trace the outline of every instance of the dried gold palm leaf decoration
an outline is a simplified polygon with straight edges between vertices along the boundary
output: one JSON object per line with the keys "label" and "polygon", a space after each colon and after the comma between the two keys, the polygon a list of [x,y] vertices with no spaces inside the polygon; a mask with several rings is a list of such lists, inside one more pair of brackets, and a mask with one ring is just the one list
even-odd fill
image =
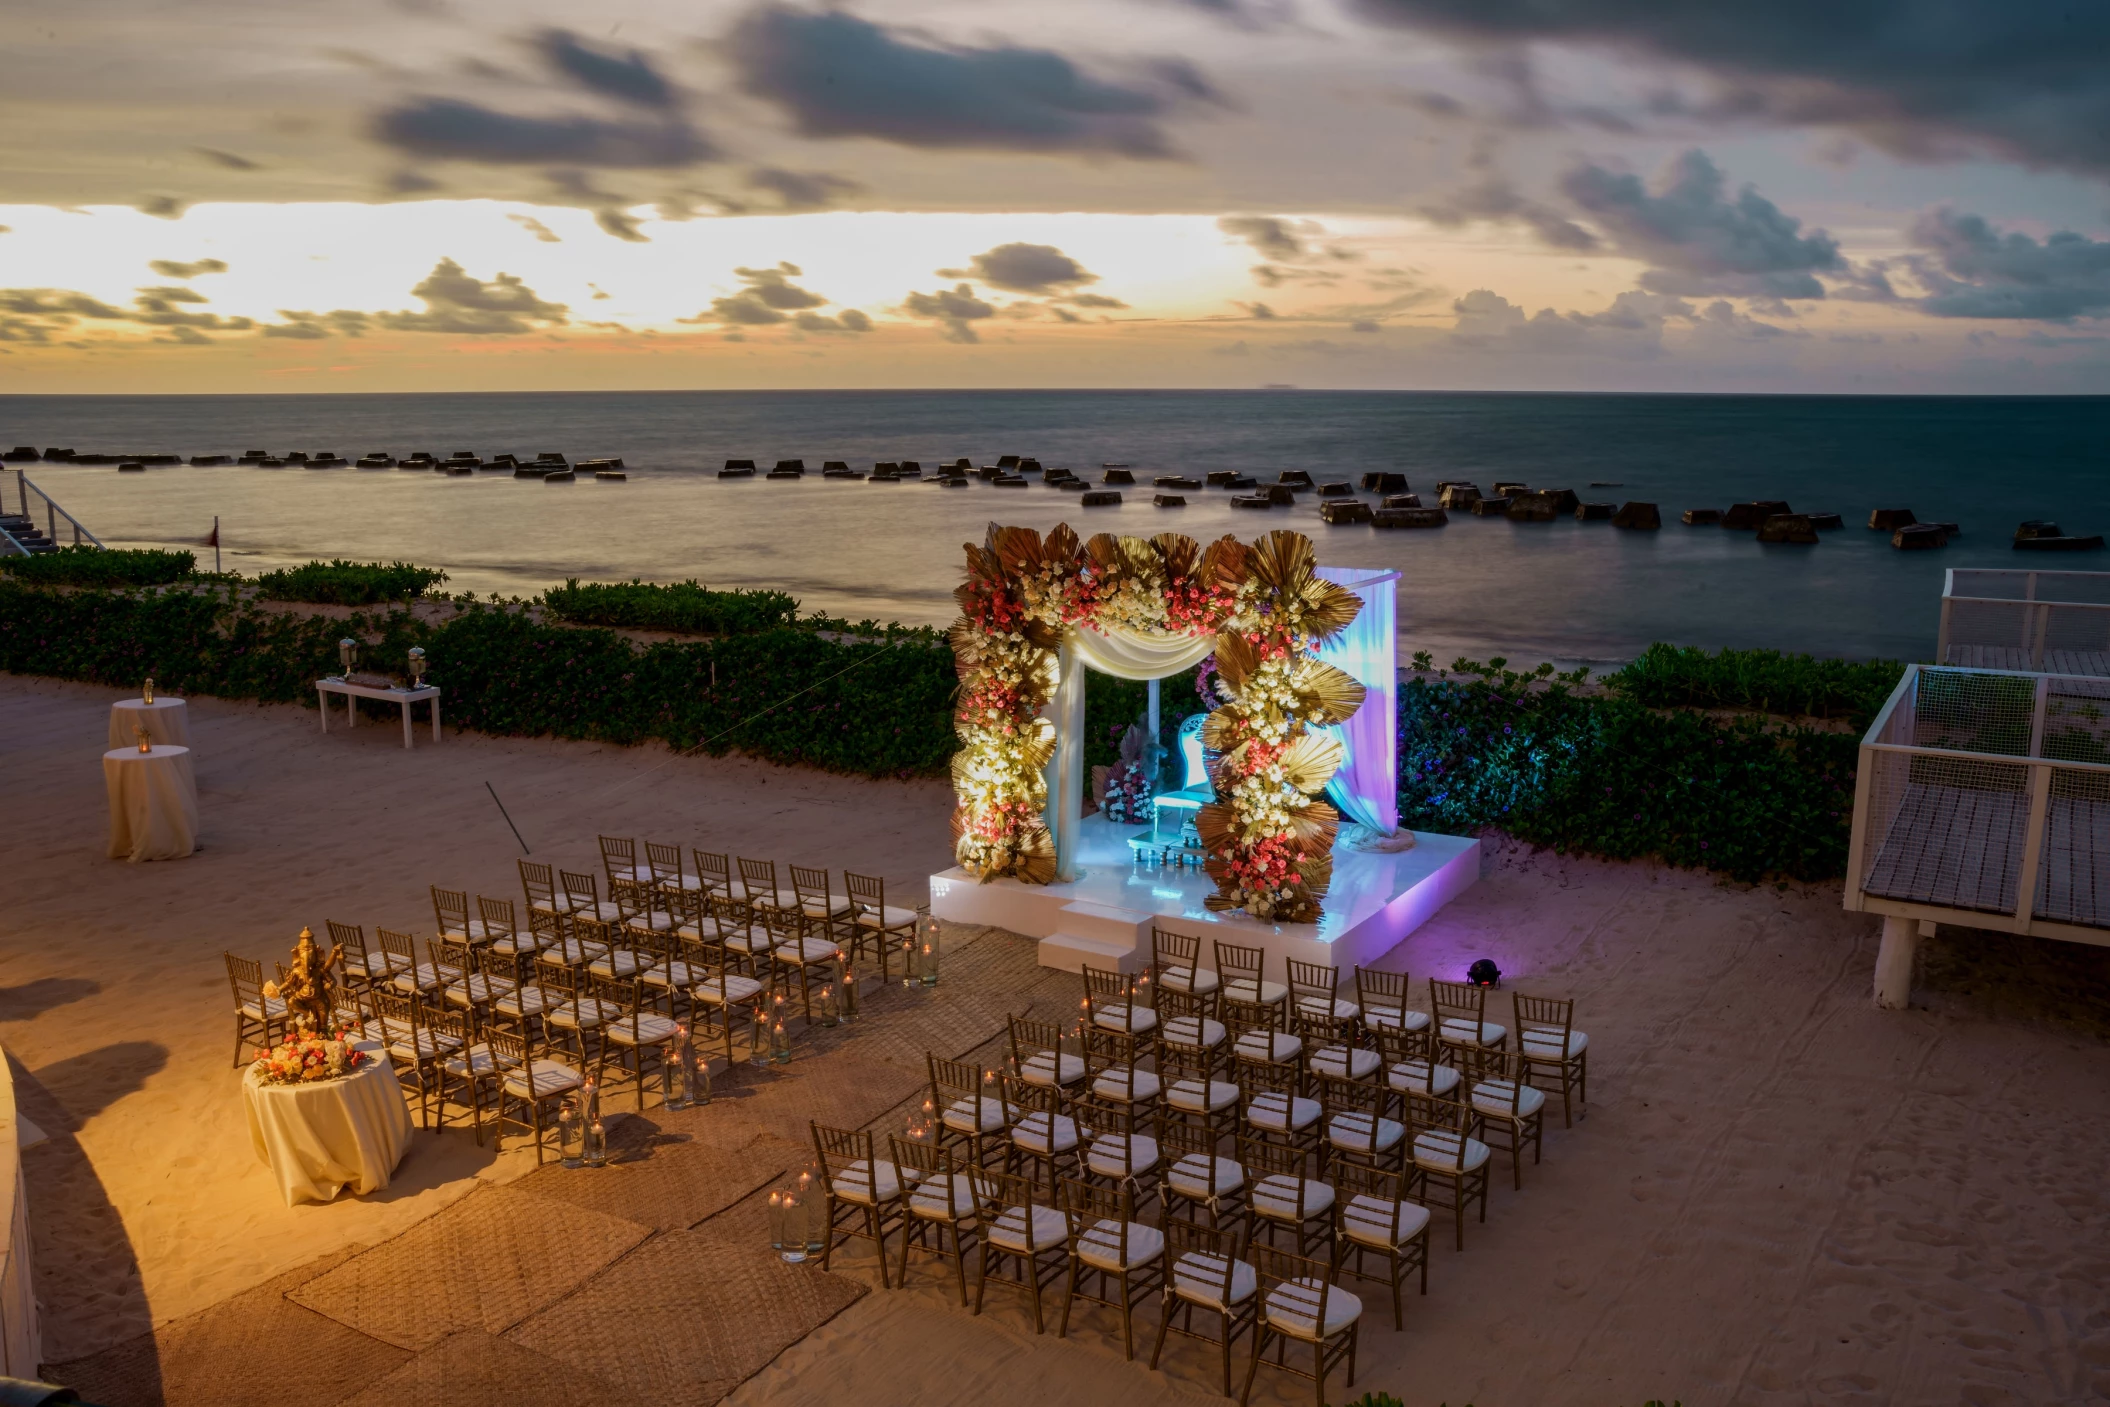
{"label": "dried gold palm leaf decoration", "polygon": [[967,574],[955,593],[963,614],[950,633],[960,680],[955,723],[962,745],[952,769],[958,803],[951,825],[959,864],[985,881],[1002,876],[1043,884],[1055,878],[1055,848],[1044,819],[1047,765],[1056,750],[1053,724],[1039,716],[1056,688],[1056,655],[1065,631],[1079,626],[1213,637],[1223,704],[1203,724],[1217,798],[1200,809],[1197,826],[1217,890],[1206,902],[1214,910],[1242,909],[1263,919],[1314,922],[1330,880],[1338,814],[1319,797],[1341,763],[1341,745],[1308,729],[1350,718],[1363,701],[1363,686],[1315,657],[1315,648],[1351,623],[1361,605],[1352,592],[1317,576],[1314,546],[1298,532],[1272,531],[1250,546],[1228,536],[1203,546],[1177,533],[1140,538],[1101,533],[1082,543],[1066,524],[1046,533],[991,523],[981,546],[966,546]]}

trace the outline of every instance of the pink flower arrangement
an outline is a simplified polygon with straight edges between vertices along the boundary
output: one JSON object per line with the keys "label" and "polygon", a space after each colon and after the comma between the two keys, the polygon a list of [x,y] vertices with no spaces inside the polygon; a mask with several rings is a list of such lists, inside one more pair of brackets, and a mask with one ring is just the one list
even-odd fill
{"label": "pink flower arrangement", "polygon": [[263,1083],[284,1085],[321,1082],[342,1077],[361,1069],[372,1057],[348,1044],[349,1030],[340,1030],[329,1036],[290,1034],[277,1047],[261,1050],[252,1067]]}

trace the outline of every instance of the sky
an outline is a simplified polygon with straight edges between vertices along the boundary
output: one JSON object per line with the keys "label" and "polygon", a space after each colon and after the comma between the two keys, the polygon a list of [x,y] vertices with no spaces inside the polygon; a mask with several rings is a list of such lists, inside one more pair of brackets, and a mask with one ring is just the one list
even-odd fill
{"label": "sky", "polygon": [[0,393],[899,387],[1307,387],[1935,393],[2110,392],[2110,5],[2066,0],[854,0],[607,0],[585,8],[514,0],[11,0],[0,110]]}

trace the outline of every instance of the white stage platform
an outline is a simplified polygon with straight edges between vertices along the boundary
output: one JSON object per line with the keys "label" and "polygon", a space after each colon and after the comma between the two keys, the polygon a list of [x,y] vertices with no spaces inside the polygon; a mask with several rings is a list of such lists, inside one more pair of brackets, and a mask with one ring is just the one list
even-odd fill
{"label": "white stage platform", "polygon": [[1413,849],[1385,854],[1336,849],[1332,882],[1319,924],[1268,923],[1241,913],[1212,913],[1203,901],[1216,888],[1200,868],[1135,864],[1126,839],[1145,827],[1111,824],[1097,814],[1083,819],[1079,839],[1079,879],[1037,887],[1004,878],[984,884],[957,867],[930,877],[931,912],[948,921],[995,925],[1039,940],[1039,962],[1054,969],[1075,970],[1085,964],[1136,972],[1149,965],[1152,926],[1202,937],[1204,965],[1213,965],[1208,942],[1217,939],[1267,949],[1271,980],[1278,980],[1283,958],[1336,965],[1345,973],[1389,951],[1479,878],[1479,841],[1418,831]]}

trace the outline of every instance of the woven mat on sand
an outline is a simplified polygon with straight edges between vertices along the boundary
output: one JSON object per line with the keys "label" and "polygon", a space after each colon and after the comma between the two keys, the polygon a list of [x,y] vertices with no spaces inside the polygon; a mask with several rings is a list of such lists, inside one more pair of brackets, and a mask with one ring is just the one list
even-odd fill
{"label": "woven mat on sand", "polygon": [[358,1247],[344,1249],[199,1312],[93,1356],[49,1368],[49,1376],[105,1407],[283,1407],[290,1402],[334,1403],[345,1391],[383,1377],[411,1355],[287,1301],[287,1293],[357,1256]]}
{"label": "woven mat on sand", "polygon": [[573,1295],[514,1329],[506,1337],[600,1379],[637,1400],[683,1407],[711,1407],[783,1351],[867,1292],[860,1282],[806,1265],[786,1266],[767,1247],[765,1198],[754,1197],[696,1230],[659,1234]]}
{"label": "woven mat on sand", "polygon": [[477,1330],[454,1334],[342,1403],[342,1407],[603,1407],[613,1399],[609,1386],[587,1374],[512,1342]]}
{"label": "woven mat on sand", "polygon": [[512,1184],[515,1190],[665,1230],[692,1227],[772,1182],[795,1162],[798,1150],[731,1119],[729,1107],[715,1103],[695,1111],[651,1110],[622,1118],[609,1133],[611,1163],[602,1169],[565,1169],[552,1163]]}
{"label": "woven mat on sand", "polygon": [[361,1254],[302,1286],[291,1297],[305,1306],[382,1341],[411,1349],[426,1349],[451,1334],[474,1328],[497,1334],[562,1297],[649,1235],[647,1226],[510,1188],[483,1188],[395,1238]]}

